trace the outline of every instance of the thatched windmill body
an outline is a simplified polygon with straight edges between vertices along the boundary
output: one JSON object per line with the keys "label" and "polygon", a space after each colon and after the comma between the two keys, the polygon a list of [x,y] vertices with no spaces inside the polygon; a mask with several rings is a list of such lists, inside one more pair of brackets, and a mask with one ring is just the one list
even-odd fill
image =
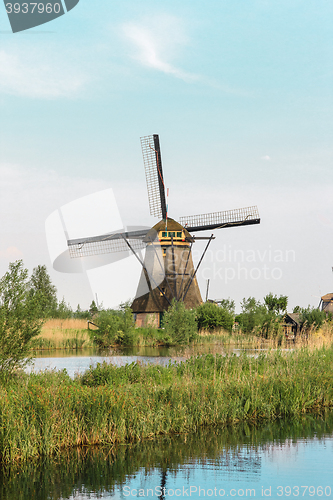
{"label": "thatched windmill body", "polygon": [[167,221],[163,219],[148,232],[146,239],[147,245],[145,259],[145,268],[143,268],[135,299],[131,307],[136,316],[138,327],[148,322],[159,325],[164,311],[168,309],[172,299],[184,302],[187,308],[195,308],[203,302],[197,282],[195,270],[193,264],[191,250],[194,239],[184,227],[169,217]]}
{"label": "thatched windmill body", "polygon": [[[197,237],[192,234],[200,231],[260,223],[257,207],[253,207],[179,218],[179,223],[168,216],[168,210],[166,200],[160,147],[158,135],[141,137],[141,144],[146,176],[150,213],[161,220],[149,230],[127,231],[67,241],[71,257],[82,257],[104,253],[115,252],[130,250],[136,257],[142,266],[142,271],[137,290],[136,296],[131,306],[136,318],[137,326],[145,325],[148,321],[158,327],[165,310],[167,310],[173,299],[184,302],[186,308],[193,308],[203,303],[196,278],[196,274],[209,245],[214,237],[212,233],[209,237]],[[207,245],[195,269],[192,260],[192,244],[199,239],[207,240]],[[138,250],[146,248],[145,257],[143,260]]]}

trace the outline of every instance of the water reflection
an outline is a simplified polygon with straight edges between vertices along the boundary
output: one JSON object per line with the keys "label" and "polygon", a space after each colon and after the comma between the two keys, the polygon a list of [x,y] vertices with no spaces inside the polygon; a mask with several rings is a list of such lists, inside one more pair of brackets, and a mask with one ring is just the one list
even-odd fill
{"label": "water reflection", "polygon": [[[328,414],[323,418],[308,416],[296,421],[282,421],[257,428],[246,425],[220,429],[202,429],[194,434],[161,437],[153,440],[111,448],[107,447],[73,449],[62,453],[54,460],[48,459],[32,462],[21,467],[16,466],[0,471],[0,498],[6,500],[41,499],[130,498],[137,496],[168,499],[178,489],[183,497],[199,498],[199,491],[195,492],[194,488],[205,490],[205,496],[232,496],[238,498],[246,495],[247,490],[254,492],[251,496],[270,496],[277,499],[278,485],[293,487],[307,485],[316,488],[322,486],[331,488],[332,494],[317,495],[325,497],[333,496],[333,414]],[[225,491],[225,495],[206,494],[210,489],[213,493],[215,488],[217,492]],[[262,495],[265,490],[268,494],[271,487],[271,495]]]}
{"label": "water reflection", "polygon": [[42,357],[33,359],[33,363],[26,368],[27,374],[32,371],[37,372],[45,370],[63,370],[65,369],[70,377],[74,378],[75,375],[82,374],[91,366],[95,366],[99,363],[105,361],[116,366],[122,366],[133,363],[140,363],[144,365],[151,364],[158,364],[166,367],[170,362],[175,363],[185,360],[185,357],[169,356],[152,356],[115,354],[116,355],[100,353],[99,355],[81,356],[48,357]]}
{"label": "water reflection", "polygon": [[237,349],[230,347],[224,347],[220,345],[218,349],[213,345],[205,345],[205,350],[198,346],[190,347],[186,346],[172,347],[140,347],[118,348],[105,351],[100,351],[92,349],[72,350],[65,349],[41,351],[36,352],[31,366],[27,368],[27,372],[46,370],[61,370],[66,369],[69,375],[73,377],[77,374],[81,374],[91,366],[96,366],[96,364],[105,361],[113,364],[117,366],[122,366],[135,362],[139,362],[143,364],[159,364],[165,366],[170,362],[180,362],[194,355],[208,353],[212,352],[221,354],[232,353],[239,355],[244,352],[251,356],[256,356],[265,349]]}

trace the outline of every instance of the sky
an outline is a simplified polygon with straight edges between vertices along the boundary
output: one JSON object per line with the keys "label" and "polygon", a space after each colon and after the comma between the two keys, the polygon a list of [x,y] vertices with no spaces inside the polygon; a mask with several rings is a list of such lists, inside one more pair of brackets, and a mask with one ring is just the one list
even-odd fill
{"label": "sky", "polygon": [[[4,5],[0,5],[0,276],[6,272],[9,263],[22,258],[30,273],[35,266],[45,264],[58,291],[72,306],[88,307],[96,293],[104,306],[113,306],[134,297],[140,269],[132,270],[132,259],[122,261],[122,279],[114,273],[115,269],[100,268],[98,279],[86,273],[62,273],[53,269],[46,238],[45,222],[53,212],[74,201],[101,191],[112,189],[124,226],[152,226],[157,222],[149,212],[139,137],[156,133],[160,136],[165,181],[169,191],[169,213],[172,218],[257,205],[261,218],[261,225],[218,230],[198,273],[199,284],[204,298],[209,278],[209,299],[233,298],[239,310],[241,299],[252,296],[261,301],[267,293],[288,295],[290,312],[295,305],[318,306],[320,296],[333,291],[332,255],[333,203],[332,191],[333,75],[333,4],[325,0],[272,0],[140,1],[80,0],[76,7],[54,21],[22,32],[12,33]],[[205,244],[196,242],[193,259],[197,262]],[[91,204],[91,217],[100,218],[100,209]]]}

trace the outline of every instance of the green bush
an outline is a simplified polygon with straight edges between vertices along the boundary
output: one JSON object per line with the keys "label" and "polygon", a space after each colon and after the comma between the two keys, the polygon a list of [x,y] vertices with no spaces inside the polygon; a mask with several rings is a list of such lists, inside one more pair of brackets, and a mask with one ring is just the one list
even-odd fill
{"label": "green bush", "polygon": [[197,315],[198,329],[206,329],[211,331],[217,329],[223,329],[227,331],[231,332],[233,327],[234,319],[233,313],[225,307],[221,307],[214,303],[206,302],[199,306],[196,311]]}
{"label": "green bush", "polygon": [[93,331],[93,339],[94,343],[103,348],[109,347],[116,344],[128,345],[132,345],[135,343],[136,335],[134,328],[134,320],[132,311],[128,305],[124,305],[118,310],[109,309],[100,311],[96,320],[95,321],[99,328]]}
{"label": "green bush", "polygon": [[316,330],[320,328],[326,319],[326,315],[325,311],[321,311],[317,308],[314,308],[309,306],[306,308],[301,308],[300,312],[301,316],[301,326],[302,330],[305,329],[313,328]]}
{"label": "green bush", "polygon": [[266,315],[267,311],[266,307],[262,305],[253,297],[249,297],[247,300],[245,297],[241,303],[241,307],[242,311],[235,319],[239,324],[243,333],[249,334],[261,327],[264,322]]}
{"label": "green bush", "polygon": [[76,319],[91,319],[92,315],[91,315],[90,311],[86,310],[82,310],[79,304],[78,305],[76,310],[73,314],[73,317]]}
{"label": "green bush", "polygon": [[276,312],[282,308],[285,304],[286,297],[280,297],[281,302],[275,304],[274,302],[276,298],[270,294],[264,298],[266,306],[262,304],[253,297],[246,299],[244,298],[241,304],[242,312],[235,319],[239,324],[243,333],[249,334],[252,333],[265,338],[278,338],[283,336],[282,327],[283,316],[280,315]]}
{"label": "green bush", "polygon": [[56,310],[53,311],[52,316],[53,318],[64,319],[68,319],[73,317],[73,312],[70,305],[66,303],[64,297],[63,298],[58,304]]}
{"label": "green bush", "polygon": [[162,322],[162,328],[164,328],[164,343],[167,345],[182,344],[186,344],[194,340],[197,334],[196,310],[192,310],[186,309],[183,302],[177,302],[174,298],[170,307],[164,314]]}

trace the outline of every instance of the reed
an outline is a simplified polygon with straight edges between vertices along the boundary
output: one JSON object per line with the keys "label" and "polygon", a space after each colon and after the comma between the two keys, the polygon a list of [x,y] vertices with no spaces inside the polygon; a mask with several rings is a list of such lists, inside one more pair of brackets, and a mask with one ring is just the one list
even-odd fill
{"label": "reed", "polygon": [[87,330],[87,320],[83,319],[77,319],[72,318],[68,319],[50,319],[45,322],[41,331],[46,335],[50,334],[55,331],[69,330],[71,329],[78,330],[76,329],[83,330]]}
{"label": "reed", "polygon": [[[121,488],[129,477],[133,477],[144,471],[145,477],[156,473],[156,468],[170,471],[172,476],[190,463],[207,463],[218,468],[223,464],[223,472],[234,474],[235,457],[239,458],[238,465],[244,465],[244,453],[248,463],[254,458],[252,473],[260,464],[256,451],[259,446],[264,448],[284,446],[287,450],[295,446],[297,440],[323,439],[333,431],[333,415],[320,416],[306,415],[294,421],[287,419],[259,426],[252,426],[247,423],[219,428],[201,428],[198,432],[175,435],[167,435],[151,440],[145,440],[124,446],[77,447],[63,451],[56,461],[52,458],[15,464],[0,469],[0,499],[5,500],[24,500],[34,498],[42,499],[47,498],[52,499],[87,498],[87,491],[93,491],[91,498],[105,498],[107,492],[113,495],[115,486]],[[32,485],[38,485],[38,493],[34,494]]]}
{"label": "reed", "polygon": [[50,319],[44,323],[42,330],[40,335],[34,339],[33,350],[52,349],[77,349],[85,347],[91,347],[93,344],[87,328],[87,321],[80,319]]}
{"label": "reed", "polygon": [[145,366],[135,363],[120,368],[104,363],[88,370],[84,375],[73,380],[65,372],[45,372],[40,374],[20,375],[5,384],[0,385],[0,460],[5,463],[60,453],[62,449],[72,446],[121,443],[149,438],[162,434],[179,433],[195,431],[201,427],[233,425],[240,422],[254,423],[274,420],[285,417],[292,419],[309,412],[320,413],[333,407],[333,347],[324,346],[319,348],[300,348],[293,351],[285,350],[270,351],[257,357],[210,354],[193,357],[178,365],[170,363],[166,368],[155,365]]}

